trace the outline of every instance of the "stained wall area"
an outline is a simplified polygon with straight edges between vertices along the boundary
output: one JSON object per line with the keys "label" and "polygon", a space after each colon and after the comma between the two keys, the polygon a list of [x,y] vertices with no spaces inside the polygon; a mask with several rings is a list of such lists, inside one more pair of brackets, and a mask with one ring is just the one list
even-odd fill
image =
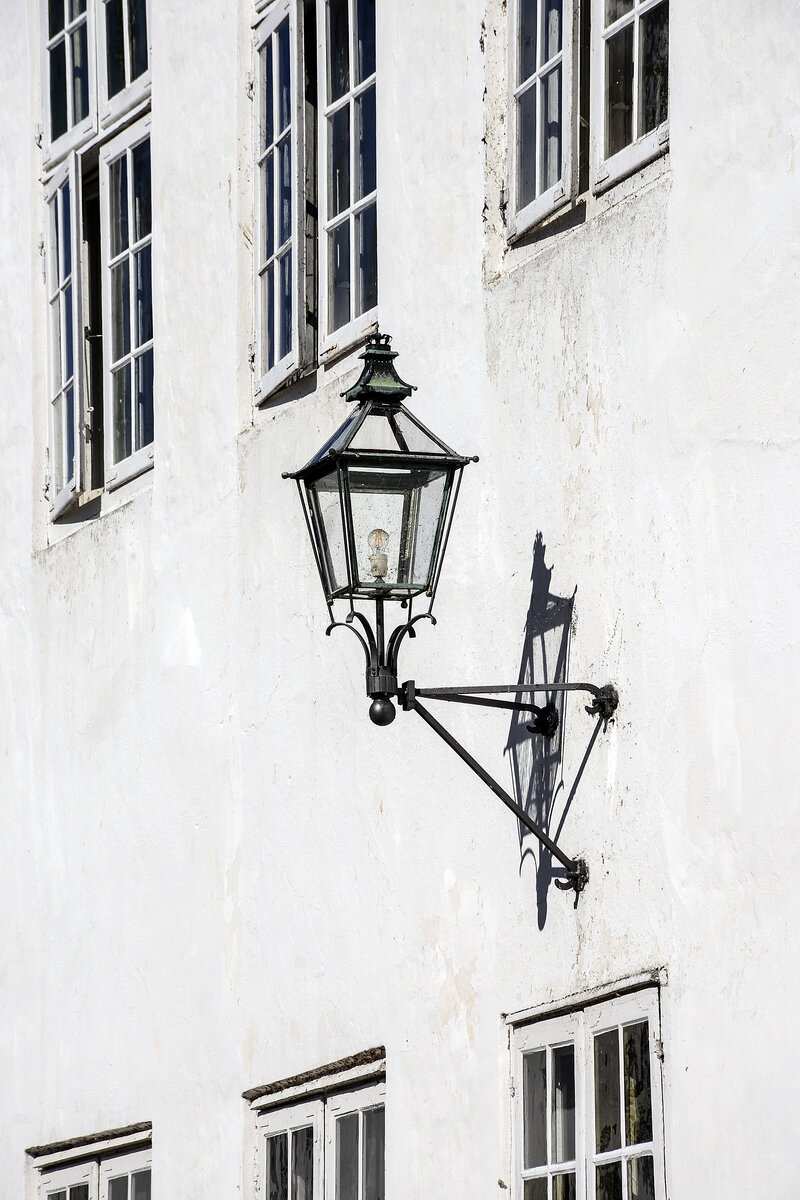
{"label": "stained wall area", "polygon": [[358,349],[316,370],[261,409],[252,404],[254,157],[251,4],[165,0],[151,9],[157,460],[139,488],[98,519],[53,527],[44,495],[46,307],[42,277],[39,8],[23,0],[6,0],[0,44],[0,197],[2,528],[0,587],[0,784],[5,869],[0,873],[0,1194],[24,1196],[25,1147],[152,1120],[155,1194],[254,1194],[244,1090],[376,1046],[386,1046],[386,1195],[506,1196],[511,1180],[509,1049],[505,1016],[648,971],[662,971],[667,1194],[712,1197],[797,1194],[798,1056],[792,1032],[800,892],[793,867],[800,821],[797,796],[798,422],[798,3],[670,2],[670,152],[566,221],[511,243],[507,235],[508,8],[504,0],[378,6],[379,314],[420,419],[478,462],[467,467],[437,602],[438,624],[405,645],[401,675],[429,685],[518,680],[523,672],[617,685],[617,718],[598,734],[579,697],[564,701],[557,753],[549,760],[506,715],[464,709],[441,718],[591,868],[579,902],[554,889],[551,868],[512,817],[411,714],[380,730],[368,722],[360,652],[329,621],[288,471],[301,466],[345,415],[340,393],[359,376]]}

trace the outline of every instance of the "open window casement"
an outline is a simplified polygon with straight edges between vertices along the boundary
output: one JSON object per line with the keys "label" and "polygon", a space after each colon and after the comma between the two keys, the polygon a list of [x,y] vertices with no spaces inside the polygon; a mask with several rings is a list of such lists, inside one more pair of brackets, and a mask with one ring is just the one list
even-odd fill
{"label": "open window casement", "polygon": [[578,81],[579,0],[513,0],[509,71],[510,95],[510,114],[509,193],[512,198],[510,236],[520,236],[574,198],[577,193],[578,173],[577,89]]}
{"label": "open window casement", "polygon": [[39,1188],[39,1200],[96,1200],[98,1189],[98,1164],[94,1162],[84,1162],[62,1167],[53,1168],[42,1173]]}
{"label": "open window casement", "polygon": [[148,12],[147,0],[96,0],[97,9],[98,82],[100,117],[101,125],[105,128],[144,101],[150,93],[151,81]]}
{"label": "open window casement", "polygon": [[41,52],[44,132],[43,137],[44,161],[48,165],[61,158],[92,135],[96,128],[96,94],[94,6],[91,0],[40,0]]}
{"label": "open window casement", "polygon": [[265,398],[307,361],[305,251],[304,221],[306,205],[303,100],[299,81],[304,80],[303,13],[296,0],[277,0],[256,28],[257,76],[257,126],[258,154],[256,178],[257,256],[255,311],[257,315],[257,401]]}
{"label": "open window casement", "polygon": [[595,192],[601,192],[665,152],[669,143],[668,104],[669,0],[592,0],[592,90],[591,103],[592,149],[592,187]]}
{"label": "open window casement", "polygon": [[376,41],[374,0],[317,0],[319,151],[319,358],[331,357],[359,340],[377,322],[378,292],[377,165],[376,119]]}
{"label": "open window casement", "polygon": [[84,458],[82,437],[83,353],[81,291],[81,263],[79,175],[74,156],[70,156],[55,173],[46,190],[47,235],[46,272],[47,287],[49,359],[48,380],[49,420],[48,467],[51,514],[55,519],[74,503],[81,488]]}
{"label": "open window casement", "polygon": [[323,1137],[324,1117],[322,1100],[314,1100],[260,1114],[257,1122],[258,1140],[258,1180],[263,1181],[263,1194],[269,1197],[275,1196],[283,1200],[321,1200],[323,1169]]}
{"label": "open window casement", "polygon": [[381,1082],[362,1088],[330,1097],[326,1106],[325,1123],[325,1187],[324,1200],[338,1200],[345,1196],[354,1200],[372,1200],[385,1196],[385,1083]]}
{"label": "open window casement", "polygon": [[103,322],[103,358],[106,485],[115,488],[152,466],[154,454],[153,385],[152,234],[149,117],[125,130],[102,148],[100,156],[100,188]]}
{"label": "open window casement", "polygon": [[151,1200],[152,1150],[147,1149],[116,1156],[102,1161],[100,1167],[100,1181],[99,1200]]}

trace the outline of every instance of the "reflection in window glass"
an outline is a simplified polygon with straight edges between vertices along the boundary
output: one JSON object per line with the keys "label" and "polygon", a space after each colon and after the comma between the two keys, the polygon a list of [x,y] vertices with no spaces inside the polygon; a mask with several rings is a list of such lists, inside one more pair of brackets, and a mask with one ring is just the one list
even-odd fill
{"label": "reflection in window glass", "polygon": [[623,1029],[626,1146],[652,1141],[652,1126],[649,1045],[649,1024],[645,1021]]}
{"label": "reflection in window glass", "polygon": [[523,1164],[526,1169],[536,1167],[547,1163],[547,1095],[546,1050],[542,1049],[525,1055],[523,1061],[524,1150]]}
{"label": "reflection in window glass", "polygon": [[663,3],[643,15],[640,22],[640,135],[650,132],[668,119],[668,3]]}
{"label": "reflection in window glass", "polygon": [[358,1200],[358,1160],[359,1116],[357,1112],[337,1119],[336,1124],[336,1200]]}
{"label": "reflection in window glass", "polygon": [[295,1131],[292,1138],[292,1195],[291,1200],[313,1200],[313,1150],[314,1146],[313,1127],[308,1127],[303,1129]]}
{"label": "reflection in window glass", "polygon": [[363,1200],[385,1200],[384,1182],[385,1132],[384,1107],[365,1110],[363,1117],[363,1136],[362,1159]]}
{"label": "reflection in window glass", "polygon": [[606,111],[605,120],[606,142],[606,155],[611,156],[630,144],[633,138],[633,25],[629,24],[606,41]]}
{"label": "reflection in window glass", "polygon": [[594,1037],[595,1101],[595,1115],[596,1151],[600,1153],[617,1149],[621,1147],[620,1112],[619,1046],[618,1031],[616,1028]]}

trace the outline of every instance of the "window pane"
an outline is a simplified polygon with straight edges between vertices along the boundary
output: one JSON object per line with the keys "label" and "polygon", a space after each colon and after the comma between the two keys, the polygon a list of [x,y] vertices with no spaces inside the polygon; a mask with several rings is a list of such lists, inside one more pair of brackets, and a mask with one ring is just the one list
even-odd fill
{"label": "window pane", "polygon": [[629,1200],[655,1200],[654,1165],[652,1156],[643,1156],[629,1160],[627,1165],[628,1177],[628,1194]]}
{"label": "window pane", "polygon": [[134,147],[132,154],[134,221],[135,239],[138,240],[150,234],[152,225],[150,141],[147,139]]}
{"label": "window pane", "polygon": [[49,53],[50,95],[51,138],[55,140],[67,130],[67,90],[66,67],[66,43],[61,40]]}
{"label": "window pane", "polygon": [[133,1174],[132,1179],[132,1200],[151,1200],[151,1171],[148,1169]]}
{"label": "window pane", "polygon": [[71,284],[64,289],[64,337],[65,363],[64,376],[65,380],[71,378],[74,370],[73,357],[73,321],[72,298],[72,288]]}
{"label": "window pane", "polygon": [[270,258],[274,254],[275,246],[274,232],[275,226],[274,160],[274,156],[271,152],[265,161],[263,168],[265,180],[264,233],[264,254],[265,260]]}
{"label": "window pane", "polygon": [[152,308],[151,260],[151,247],[149,244],[134,255],[136,315],[136,345],[140,346],[153,337]]}
{"label": "window pane", "polygon": [[518,174],[519,184],[518,207],[523,208],[536,198],[536,85],[534,84],[518,99]]}
{"label": "window pane", "polygon": [[547,1176],[543,1176],[535,1179],[526,1180],[524,1184],[524,1196],[523,1200],[548,1200],[547,1185]]}
{"label": "window pane", "polygon": [[112,258],[128,247],[128,196],[127,173],[127,155],[124,155],[110,164],[109,173],[110,208],[110,237]]}
{"label": "window pane", "polygon": [[56,289],[59,282],[63,280],[62,269],[61,246],[59,219],[59,205],[64,206],[64,195],[63,191],[55,194],[50,202],[51,238],[51,245],[53,256],[50,265],[50,270],[52,286],[51,291]]}
{"label": "window pane", "polygon": [[562,44],[562,0],[544,0],[544,62],[548,61],[561,51]]}
{"label": "window pane", "polygon": [[147,71],[148,63],[146,0],[128,0],[129,11],[130,57],[131,80],[135,79]]}
{"label": "window pane", "polygon": [[60,390],[62,383],[62,349],[61,326],[60,297],[58,294],[51,304],[51,327],[52,347],[51,392],[54,394]]}
{"label": "window pane", "polygon": [[263,93],[264,103],[263,118],[264,122],[263,135],[263,149],[272,145],[274,138],[273,104],[274,100],[273,60],[272,39],[269,37],[262,52],[264,73],[263,80]]}
{"label": "window pane", "polygon": [[375,40],[375,0],[357,0],[357,82],[362,82],[376,70]]}
{"label": "window pane", "polygon": [[313,1127],[308,1127],[294,1132],[292,1139],[292,1200],[313,1200]]}
{"label": "window pane", "polygon": [[[130,411],[131,405],[131,365],[129,364],[112,373],[113,457],[115,463],[129,456],[132,452]],[[127,1177],[112,1181],[108,1200],[127,1200]],[[119,1191],[114,1190],[118,1186]]]}
{"label": "window pane", "polygon": [[664,3],[646,13],[641,19],[640,26],[640,136],[654,129],[668,118],[668,4]]}
{"label": "window pane", "polygon": [[626,1146],[652,1141],[652,1123],[649,1046],[649,1023],[645,1021],[623,1029]]}
{"label": "window pane", "polygon": [[77,124],[87,116],[89,111],[88,78],[88,57],[87,26],[85,21],[71,36],[71,43],[73,78],[73,124]]}
{"label": "window pane", "polygon": [[125,68],[123,15],[122,0],[106,0],[105,8],[106,18],[106,45],[107,85],[109,97],[112,97],[125,88]]}
{"label": "window pane", "polygon": [[633,9],[634,5],[634,0],[605,0],[605,23],[606,27]]}
{"label": "window pane", "polygon": [[59,1190],[59,1191],[47,1193],[47,1200],[67,1200],[67,1195],[65,1190]]}
{"label": "window pane", "polygon": [[385,1137],[385,1115],[383,1107],[364,1111],[362,1160],[363,1200],[385,1200],[384,1171]]}
{"label": "window pane", "polygon": [[279,261],[279,360],[291,352],[292,345],[292,296],[291,275],[292,258],[291,250],[287,250]]}
{"label": "window pane", "polygon": [[611,156],[632,142],[633,51],[633,23],[629,25],[606,41],[606,155]]}
{"label": "window pane", "polygon": [[519,0],[519,72],[518,83],[522,83],[528,78],[535,73],[537,65],[537,0]]}
{"label": "window pane", "polygon": [[48,9],[48,27],[49,37],[51,38],[64,28],[64,0],[49,0]]}
{"label": "window pane", "polygon": [[62,394],[57,397],[53,403],[52,408],[52,468],[56,493],[60,492],[64,485],[64,399]]}
{"label": "window pane", "polygon": [[329,218],[336,216],[350,205],[350,108],[348,104],[336,112],[328,121],[329,155],[330,170],[329,175]]}
{"label": "window pane", "polygon": [[123,1176],[110,1180],[109,1188],[109,1200],[127,1200],[128,1196],[128,1176]]}
{"label": "window pane", "polygon": [[[153,398],[153,352],[150,348],[136,360],[136,449],[154,442]],[[147,1171],[147,1179],[137,1183],[138,1176],[133,1175],[134,1185],[133,1200],[150,1200],[150,1175]],[[147,1191],[136,1191],[137,1187],[147,1188]]]}
{"label": "window pane", "polygon": [[551,1161],[555,1163],[569,1162],[575,1158],[575,1089],[574,1048],[570,1045],[554,1049],[552,1053],[552,1128]]}
{"label": "window pane", "polygon": [[329,305],[331,330],[337,329],[348,322],[350,318],[350,225],[347,219],[329,235],[330,271]]}
{"label": "window pane", "polygon": [[[69,14],[70,20],[74,19],[86,11],[87,0],[69,0]],[[72,1190],[71,1192],[71,1199],[72,1197]]]}
{"label": "window pane", "polygon": [[553,1176],[553,1190],[552,1192],[553,1200],[576,1200],[576,1177],[575,1173],[566,1173]]}
{"label": "window pane", "polygon": [[64,486],[74,478],[75,470],[74,462],[75,452],[75,422],[74,391],[71,386],[65,393],[65,410],[64,414],[65,430],[66,457]]}
{"label": "window pane", "polygon": [[289,24],[287,19],[279,28],[276,35],[277,45],[278,89],[277,95],[278,115],[278,122],[277,133],[281,132],[289,126],[291,118],[290,48]]}
{"label": "window pane", "polygon": [[127,258],[111,269],[111,310],[112,332],[112,361],[117,361],[130,351],[130,304],[129,259]]}
{"label": "window pane", "polygon": [[373,86],[359,96],[355,102],[356,144],[356,199],[363,198],[376,189],[376,130],[375,87]]}
{"label": "window pane", "polygon": [[349,89],[349,39],[348,0],[328,0],[327,8],[328,14],[328,99],[330,104],[343,96]]}
{"label": "window pane", "polygon": [[619,1037],[617,1028],[595,1037],[594,1042],[596,1152],[600,1153],[618,1149],[621,1145],[620,1114]]}
{"label": "window pane", "polygon": [[358,1155],[359,1115],[355,1113],[336,1119],[336,1200],[358,1200]]}
{"label": "window pane", "polygon": [[61,244],[63,259],[60,281],[63,282],[71,273],[71,216],[70,187],[67,181],[61,191],[61,210],[63,229],[63,236]]}
{"label": "window pane", "polygon": [[560,180],[562,172],[562,118],[561,107],[562,85],[562,68],[560,64],[542,80],[543,106],[542,166],[541,167],[542,191],[546,191]]}
{"label": "window pane", "polygon": [[268,1172],[266,1196],[266,1200],[288,1200],[288,1157],[287,1136],[286,1132],[267,1137],[267,1161]]}
{"label": "window pane", "polygon": [[291,136],[287,136],[279,146],[278,153],[280,194],[279,207],[279,219],[278,246],[282,245],[291,237],[292,225],[292,207]]}
{"label": "window pane", "polygon": [[546,1132],[547,1108],[546,1049],[532,1052],[523,1056],[523,1096],[524,1150],[523,1165],[525,1169],[547,1164],[547,1136]]}
{"label": "window pane", "polygon": [[623,1200],[622,1185],[622,1164],[619,1161],[596,1166],[596,1190],[595,1194],[596,1200]]}
{"label": "window pane", "polygon": [[376,204],[371,204],[357,215],[355,221],[357,286],[356,315],[360,315],[377,306],[378,298],[377,259],[377,231]]}
{"label": "window pane", "polygon": [[69,1191],[69,1200],[88,1200],[89,1192],[88,1184],[79,1184],[81,1185],[72,1186]]}
{"label": "window pane", "polygon": [[272,368],[275,363],[275,351],[274,332],[275,328],[274,313],[274,269],[271,265],[262,277],[262,344],[265,349],[266,369]]}

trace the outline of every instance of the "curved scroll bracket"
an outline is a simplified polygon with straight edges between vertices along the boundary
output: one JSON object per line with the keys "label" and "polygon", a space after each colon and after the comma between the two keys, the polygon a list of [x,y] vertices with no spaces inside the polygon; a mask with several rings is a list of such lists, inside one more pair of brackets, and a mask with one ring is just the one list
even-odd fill
{"label": "curved scroll bracket", "polygon": [[331,632],[336,628],[342,628],[351,632],[355,635],[361,644],[365,654],[367,670],[371,669],[372,659],[371,649],[367,641],[357,629],[351,624],[339,621],[334,621],[329,624],[325,631],[326,636],[330,636]]}

